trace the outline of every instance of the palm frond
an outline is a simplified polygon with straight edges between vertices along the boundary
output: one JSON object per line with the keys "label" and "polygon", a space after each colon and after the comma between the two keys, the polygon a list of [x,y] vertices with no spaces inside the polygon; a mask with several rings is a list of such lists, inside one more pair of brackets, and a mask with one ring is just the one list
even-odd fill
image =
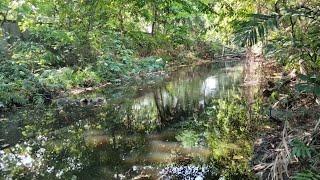
{"label": "palm frond", "polygon": [[263,41],[265,40],[268,33],[269,32],[277,28],[278,26],[277,20],[277,16],[275,15],[252,14],[250,15],[249,15],[247,19],[241,21],[237,21],[239,20],[233,22],[233,26],[234,26],[236,31],[235,33],[235,37],[234,41],[242,46],[251,46],[259,42],[259,41]]}

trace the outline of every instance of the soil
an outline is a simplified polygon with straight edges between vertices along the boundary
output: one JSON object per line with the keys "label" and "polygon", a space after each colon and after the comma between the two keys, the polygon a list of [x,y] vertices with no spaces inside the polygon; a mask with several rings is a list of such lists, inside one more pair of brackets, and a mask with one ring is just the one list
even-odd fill
{"label": "soil", "polygon": [[[298,171],[300,171],[306,168],[303,162],[299,159],[292,155],[291,143],[293,139],[298,139],[308,144],[312,143],[318,146],[320,143],[314,140],[319,138],[320,133],[313,132],[319,119],[320,110],[320,106],[315,102],[315,98],[310,94],[300,94],[295,91],[295,85],[300,80],[292,79],[283,84],[283,74],[290,74],[288,73],[284,73],[283,69],[274,61],[262,61],[260,70],[261,76],[265,78],[260,80],[261,85],[260,92],[261,96],[264,95],[262,90],[270,88],[270,84],[280,84],[279,88],[275,88],[274,92],[279,93],[278,102],[276,103],[270,99],[270,95],[263,100],[265,110],[266,109],[270,108],[270,114],[261,115],[262,120],[267,121],[266,126],[269,128],[262,128],[254,144],[254,154],[251,163],[252,168],[259,179],[287,179],[293,176]],[[271,110],[274,110],[278,112],[283,112],[283,114],[276,117],[272,117]],[[286,98],[286,103],[281,103],[281,98]],[[276,122],[272,119],[281,119],[281,121]],[[317,138],[311,137],[315,135],[319,137]]]}

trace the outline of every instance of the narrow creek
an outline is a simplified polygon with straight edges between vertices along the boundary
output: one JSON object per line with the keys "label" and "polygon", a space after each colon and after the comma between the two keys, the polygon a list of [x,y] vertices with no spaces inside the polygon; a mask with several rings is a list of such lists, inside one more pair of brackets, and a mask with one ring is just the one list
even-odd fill
{"label": "narrow creek", "polygon": [[[215,139],[217,133],[211,123],[201,116],[206,113],[210,116],[205,110],[216,107],[210,102],[221,99],[239,95],[243,92],[242,86],[244,67],[242,63],[230,61],[222,63],[216,63],[182,69],[159,79],[123,87],[108,88],[78,96],[58,99],[52,105],[48,106],[21,109],[11,112],[5,113],[0,116],[0,144],[2,148],[0,152],[0,175],[8,179],[142,179],[219,179],[221,171],[228,171],[226,166],[229,162],[237,164],[245,171],[249,163],[247,157],[252,145],[250,139],[245,136],[239,135],[240,139],[236,139],[230,136],[219,135],[220,142]],[[221,155],[232,149],[231,159],[224,159]],[[228,161],[228,163],[218,163],[214,161],[219,158],[223,161]],[[242,176],[235,173],[234,177]],[[234,173],[231,169],[230,174]]]}

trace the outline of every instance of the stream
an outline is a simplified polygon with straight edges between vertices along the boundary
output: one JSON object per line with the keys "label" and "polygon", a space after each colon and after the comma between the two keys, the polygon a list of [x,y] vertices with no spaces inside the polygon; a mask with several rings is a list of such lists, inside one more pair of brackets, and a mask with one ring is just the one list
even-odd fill
{"label": "stream", "polygon": [[[242,63],[234,61],[219,63],[215,63],[192,67],[187,67],[173,72],[166,76],[160,76],[142,83],[135,83],[125,86],[108,87],[97,91],[55,100],[52,105],[44,105],[40,107],[24,108],[5,113],[0,115],[0,167],[0,178],[9,179],[127,179],[221,179],[221,172],[228,173],[233,177],[242,177],[237,172],[230,170],[228,163],[238,164],[246,171],[251,144],[250,140],[243,136],[239,139],[235,140],[227,136],[221,136],[218,141],[212,142],[214,132],[211,123],[201,117],[207,109],[213,108],[212,101],[237,95],[243,91],[242,87],[244,67]],[[232,157],[228,159],[219,158],[224,153],[232,148]],[[220,159],[222,163],[217,163],[216,159]]]}

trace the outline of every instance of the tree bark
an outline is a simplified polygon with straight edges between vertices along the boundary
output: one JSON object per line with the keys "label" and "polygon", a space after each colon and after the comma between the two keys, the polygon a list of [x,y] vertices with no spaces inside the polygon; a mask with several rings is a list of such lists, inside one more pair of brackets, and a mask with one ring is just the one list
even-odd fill
{"label": "tree bark", "polygon": [[4,21],[1,26],[3,32],[3,36],[5,40],[9,43],[13,43],[16,39],[18,39],[22,37],[22,34],[18,25],[18,22],[14,21]]}
{"label": "tree bark", "polygon": [[156,33],[157,18],[157,10],[155,2],[153,5],[153,14],[154,18],[152,24],[152,30],[151,33],[153,37]]}
{"label": "tree bark", "polygon": [[0,38],[0,56],[8,57],[8,45],[11,44],[22,37],[22,34],[19,27],[17,22],[15,21],[8,21],[4,18],[3,22],[1,23],[1,27],[3,36],[1,37]]}

